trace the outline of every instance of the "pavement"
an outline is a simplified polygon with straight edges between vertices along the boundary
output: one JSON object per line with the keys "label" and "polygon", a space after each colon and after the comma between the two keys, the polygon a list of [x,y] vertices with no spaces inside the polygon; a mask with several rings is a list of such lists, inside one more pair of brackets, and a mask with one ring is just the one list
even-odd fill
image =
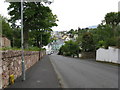
{"label": "pavement", "polygon": [[8,87],[9,88],[60,88],[60,85],[58,80],[57,75],[55,72],[53,67],[51,63],[48,55],[45,56],[33,66],[28,70],[26,72],[26,80],[24,81],[23,82],[21,77],[19,77],[16,81],[15,79],[15,84]]}

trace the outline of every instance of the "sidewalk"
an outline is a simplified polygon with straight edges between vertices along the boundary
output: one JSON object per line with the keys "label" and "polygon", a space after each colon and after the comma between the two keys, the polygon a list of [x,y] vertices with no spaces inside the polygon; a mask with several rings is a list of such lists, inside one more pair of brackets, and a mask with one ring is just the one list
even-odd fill
{"label": "sidewalk", "polygon": [[21,77],[16,80],[14,85],[7,87],[10,88],[60,88],[56,73],[55,72],[53,67],[51,63],[48,55],[47,55],[45,56],[44,56],[42,60],[41,60],[33,66],[28,70],[27,69],[26,76],[26,80],[22,82],[21,79],[22,81]]}

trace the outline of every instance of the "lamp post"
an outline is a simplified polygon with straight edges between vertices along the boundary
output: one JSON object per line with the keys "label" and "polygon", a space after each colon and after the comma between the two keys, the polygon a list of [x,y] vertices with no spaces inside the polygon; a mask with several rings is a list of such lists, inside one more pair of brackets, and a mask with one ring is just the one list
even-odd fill
{"label": "lamp post", "polygon": [[[24,44],[24,37],[23,37],[23,27],[25,27],[23,26],[23,2],[24,2],[24,0],[21,0],[21,49],[22,49],[22,79],[23,81],[26,79],[26,74],[25,74],[25,62],[24,62],[24,46],[23,45]],[[52,2],[47,0],[47,2],[45,0],[42,1],[49,4],[51,4],[54,0]],[[42,36],[41,37],[42,37]],[[42,38],[41,39],[42,39]]]}
{"label": "lamp post", "polygon": [[25,76],[25,68],[24,55],[24,49],[23,45],[24,41],[23,36],[23,0],[21,0],[21,42],[22,54],[22,80],[24,81],[26,79]]}

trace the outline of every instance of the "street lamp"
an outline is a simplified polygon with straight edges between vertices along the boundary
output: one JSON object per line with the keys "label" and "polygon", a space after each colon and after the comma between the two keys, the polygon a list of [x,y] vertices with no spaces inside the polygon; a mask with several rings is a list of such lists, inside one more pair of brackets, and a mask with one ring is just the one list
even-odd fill
{"label": "street lamp", "polygon": [[21,42],[22,54],[22,80],[24,81],[26,79],[25,76],[25,69],[24,56],[24,49],[23,45],[24,41],[23,36],[23,0],[21,0]]}
{"label": "street lamp", "polygon": [[[22,80],[24,81],[26,78],[25,72],[25,68],[24,55],[24,48],[23,44],[24,44],[23,31],[23,26],[24,28],[23,23],[23,1],[25,0],[21,0],[21,41],[22,55]],[[47,3],[46,0],[42,0],[44,1],[40,1],[46,3],[51,4],[54,0],[52,2],[47,0]]]}

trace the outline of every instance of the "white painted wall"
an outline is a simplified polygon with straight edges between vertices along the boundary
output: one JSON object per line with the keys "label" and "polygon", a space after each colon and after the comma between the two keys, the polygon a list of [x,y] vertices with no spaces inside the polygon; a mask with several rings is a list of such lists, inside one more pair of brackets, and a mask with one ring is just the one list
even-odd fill
{"label": "white painted wall", "polygon": [[119,52],[118,55],[118,62],[120,65],[120,50],[117,52]]}
{"label": "white painted wall", "polygon": [[115,48],[111,47],[110,47],[107,49],[101,48],[96,51],[96,60],[100,61],[104,61],[116,63],[120,63],[120,49]]}
{"label": "white painted wall", "polygon": [[46,49],[46,54],[50,54],[52,50],[52,46],[49,44],[47,44],[49,45],[42,47]]}

